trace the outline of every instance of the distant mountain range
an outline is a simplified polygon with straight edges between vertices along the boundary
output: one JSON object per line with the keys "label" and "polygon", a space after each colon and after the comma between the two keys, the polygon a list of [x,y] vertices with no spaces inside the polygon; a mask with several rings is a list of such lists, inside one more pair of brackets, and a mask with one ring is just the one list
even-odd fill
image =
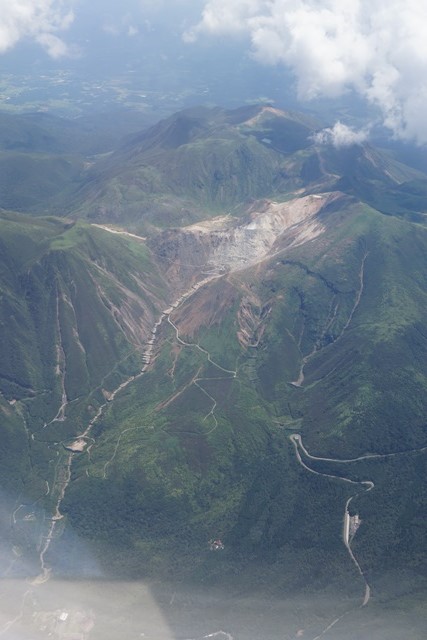
{"label": "distant mountain range", "polygon": [[142,229],[147,225],[177,226],[247,204],[252,199],[286,196],[297,189],[320,192],[337,189],[350,194],[386,213],[403,215],[416,220],[423,214],[427,190],[425,174],[396,161],[390,153],[373,148],[366,144],[337,150],[330,145],[315,145],[312,135],[321,127],[320,123],[302,114],[281,111],[272,107],[254,107],[229,111],[196,107],[179,113],[136,135],[129,135],[117,149],[117,136],[113,130],[124,131],[126,126],[119,122],[106,128],[99,123],[62,120],[38,114],[22,116],[0,115],[0,157],[3,179],[0,185],[0,203],[6,208],[33,213],[58,213],[58,208],[70,215],[103,221],[108,220]]}
{"label": "distant mountain range", "polygon": [[[300,114],[263,107],[247,107],[234,111],[201,108],[184,111],[100,154],[67,147],[56,129],[51,138],[17,120],[9,136],[1,129],[3,176],[0,192],[0,405],[1,424],[0,467],[6,513],[16,514],[3,523],[2,566],[6,567],[15,548],[15,573],[47,578],[50,570],[65,574],[85,568],[75,535],[109,576],[167,578],[279,593],[332,593],[343,611],[350,607],[365,624],[370,638],[382,638],[374,623],[395,602],[415,620],[411,638],[421,638],[425,617],[419,605],[427,590],[427,495],[425,488],[427,434],[427,228],[427,175],[366,144],[339,149],[313,142],[320,124]],[[350,541],[343,534],[344,512],[362,522]],[[209,541],[219,539],[224,548],[213,551]]]}

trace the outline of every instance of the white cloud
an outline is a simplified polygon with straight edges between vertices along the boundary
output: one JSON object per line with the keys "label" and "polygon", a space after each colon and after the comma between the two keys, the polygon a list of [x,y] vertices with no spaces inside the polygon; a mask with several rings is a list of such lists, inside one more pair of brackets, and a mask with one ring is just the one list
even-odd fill
{"label": "white cloud", "polygon": [[368,130],[359,130],[357,131],[339,121],[331,128],[327,128],[316,133],[313,137],[314,143],[321,145],[331,145],[338,149],[360,144],[367,140],[368,136]]}
{"label": "white cloud", "polygon": [[127,30],[127,34],[129,37],[133,37],[137,35],[138,35],[139,31],[138,28],[132,25],[130,25]]}
{"label": "white cloud", "polygon": [[74,19],[73,10],[65,8],[63,0],[0,0],[0,54],[11,48],[22,39],[30,39],[39,43],[54,58],[68,54],[68,47],[60,38],[57,33],[68,28]]}
{"label": "white cloud", "polygon": [[102,30],[106,33],[113,36],[118,37],[125,35],[132,38],[139,34],[139,29],[134,23],[135,21],[132,13],[127,12],[119,18],[117,15],[114,19],[110,16],[107,22],[102,26]]}
{"label": "white cloud", "polygon": [[195,41],[201,33],[205,32],[227,34],[235,35],[246,31],[248,27],[248,22],[251,18],[256,17],[259,11],[259,0],[235,0],[232,2],[229,0],[215,0],[206,3],[200,23],[193,28],[187,31],[184,35],[184,40],[191,42]]}
{"label": "white cloud", "polygon": [[298,97],[302,100],[308,100],[319,96],[336,97],[350,90],[354,90],[381,110],[384,124],[398,137],[415,140],[423,143],[427,142],[427,125],[424,113],[427,96],[427,0],[233,0],[207,0],[199,22],[183,36],[188,41],[193,41],[205,33],[235,35],[245,33],[251,38],[253,56],[266,64],[282,64],[292,69],[296,76]]}

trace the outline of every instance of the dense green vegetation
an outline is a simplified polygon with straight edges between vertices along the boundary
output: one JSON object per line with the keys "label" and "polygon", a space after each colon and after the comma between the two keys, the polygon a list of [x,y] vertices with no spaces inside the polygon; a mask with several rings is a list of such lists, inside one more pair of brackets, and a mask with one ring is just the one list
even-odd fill
{"label": "dense green vegetation", "polygon": [[[45,497],[47,481],[52,484],[55,458],[62,448],[61,442],[83,432],[98,407],[105,402],[105,394],[141,368],[141,352],[145,326],[150,327],[168,287],[151,262],[150,254],[144,247],[86,224],[51,218],[34,218],[5,212],[0,215],[0,271],[1,275],[0,294],[0,400],[1,426],[0,471],[2,488],[16,498],[19,494],[30,515],[36,506],[51,510],[50,497]],[[34,552],[35,535],[30,520],[23,525],[31,534],[21,533],[22,525],[17,528],[18,538]],[[65,399],[67,411],[59,409]]]}
{"label": "dense green vegetation", "polygon": [[[426,524],[425,469],[427,390],[427,232],[423,221],[426,177],[365,146],[338,151],[314,146],[310,138],[316,124],[296,115],[249,108],[233,112],[196,110],[172,117],[134,138],[110,155],[96,160],[88,173],[69,183],[81,160],[71,160],[67,167],[46,155],[56,170],[43,179],[44,163],[26,153],[25,164],[16,154],[25,152],[22,140],[3,153],[8,163],[12,153],[21,170],[28,167],[30,204],[16,182],[6,189],[3,201],[18,208],[37,210],[40,197],[31,186],[32,179],[53,198],[73,195],[57,213],[72,212],[71,218],[39,217],[4,212],[0,213],[0,476],[10,513],[22,503],[22,513],[3,536],[36,562],[43,527],[54,512],[64,483],[59,534],[48,554],[66,568],[75,564],[68,546],[70,531],[87,545],[106,574],[133,578],[145,576],[239,586],[246,582],[273,592],[336,590],[358,605],[365,587],[341,539],[345,500],[363,521],[352,546],[379,603],[395,597],[418,598],[424,589]],[[246,203],[259,198],[287,200],[298,195],[341,189],[346,195],[319,210],[303,229],[307,235],[278,234],[270,254],[249,267],[211,266],[212,255],[223,239],[198,230],[163,230],[229,213],[230,230],[267,206],[265,202]],[[348,463],[303,460],[318,476],[300,466],[289,434],[300,433],[310,454],[345,459],[371,454],[403,454]],[[104,222],[114,220],[147,233],[148,241],[88,224],[79,217]],[[341,478],[373,481],[376,487],[369,493]],[[194,293],[193,284],[208,273],[218,276]],[[69,454],[75,439],[84,435],[84,452]],[[182,300],[169,319],[159,315],[175,300]],[[210,551],[209,541],[219,537],[225,545],[221,552]],[[36,130],[38,154],[47,152]],[[155,342],[148,358],[147,341]],[[243,250],[253,251],[250,238]]]}
{"label": "dense green vegetation", "polygon": [[[347,559],[340,539],[345,498],[358,492],[337,480],[314,478],[299,468],[287,437],[293,430],[301,433],[310,451],[347,458],[363,454],[408,450],[425,446],[426,343],[418,329],[425,321],[425,232],[415,225],[389,218],[365,207],[352,205],[348,210],[331,214],[331,232],[326,243],[289,249],[284,259],[260,270],[243,273],[240,281],[255,284],[261,301],[273,305],[263,336],[257,348],[246,351],[236,342],[240,279],[234,274],[234,305],[221,307],[221,315],[184,338],[189,345],[197,341],[223,367],[237,371],[236,378],[206,361],[206,356],[193,347],[182,347],[170,334],[166,348],[153,371],[115,403],[112,414],[107,414],[99,431],[88,478],[81,477],[70,490],[64,505],[73,526],[91,539],[101,536],[117,571],[155,575],[168,571],[215,580],[217,573],[233,582],[233,572],[249,566],[253,580],[263,581],[271,571],[273,584],[303,588],[345,584],[350,591],[361,587]],[[393,574],[402,575],[402,594],[412,590],[411,580],[405,578],[409,553],[415,563],[424,530],[420,514],[398,534],[396,517],[411,500],[415,503],[423,482],[422,472],[409,477],[407,468],[400,460],[392,466],[378,462],[361,465],[360,479],[374,479],[376,490],[356,500],[364,522],[355,549],[365,549],[360,555],[377,595],[383,598],[393,591],[393,578],[382,559],[390,541],[393,546]],[[214,562],[206,543],[215,534],[224,539],[228,552]],[[308,355],[302,388],[294,388],[303,356]],[[411,573],[420,589],[423,566],[418,564]],[[323,465],[325,471],[346,477],[347,466],[339,472]],[[220,282],[202,295],[215,298]],[[177,314],[183,319],[192,311],[190,304]],[[401,482],[410,491],[396,498]],[[211,413],[213,397],[217,402],[214,421]],[[390,493],[390,477],[395,473],[394,488]],[[170,343],[175,344],[179,352],[171,352]],[[398,551],[405,538],[405,553]],[[414,526],[412,537],[405,535]]]}

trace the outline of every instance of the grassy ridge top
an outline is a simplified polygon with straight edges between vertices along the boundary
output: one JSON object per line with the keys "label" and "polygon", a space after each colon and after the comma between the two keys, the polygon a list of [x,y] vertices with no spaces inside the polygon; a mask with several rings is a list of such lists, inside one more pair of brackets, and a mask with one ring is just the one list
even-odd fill
{"label": "grassy ridge top", "polygon": [[[182,226],[221,213],[231,212],[236,215],[254,199],[267,198],[282,199],[302,190],[310,193],[337,190],[350,194],[384,212],[424,222],[426,183],[425,174],[396,161],[390,154],[367,145],[337,148],[327,144],[316,144],[313,135],[322,125],[304,115],[268,107],[255,106],[229,111],[220,109],[194,108],[178,113],[135,135],[130,135],[119,143],[116,138],[102,144],[102,124],[98,124],[93,131],[86,131],[84,123],[65,123],[62,132],[56,119],[33,117],[34,129],[31,136],[27,130],[33,120],[29,117],[8,124],[0,121],[0,164],[3,168],[0,184],[0,203],[3,207],[37,214],[58,213],[100,222],[108,220],[145,233],[154,227]],[[92,151],[85,138],[95,141]],[[99,148],[95,144],[97,137],[101,140]]]}

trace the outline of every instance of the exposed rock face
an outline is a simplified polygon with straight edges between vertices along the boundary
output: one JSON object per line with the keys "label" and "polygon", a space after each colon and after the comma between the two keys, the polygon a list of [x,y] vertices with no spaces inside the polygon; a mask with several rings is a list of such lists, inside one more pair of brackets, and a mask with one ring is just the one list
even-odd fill
{"label": "exposed rock face", "polygon": [[87,442],[84,438],[78,438],[78,439],[66,445],[64,445],[66,450],[70,451],[74,453],[80,453],[84,451],[88,443]]}
{"label": "exposed rock face", "polygon": [[272,307],[271,304],[261,305],[259,300],[252,296],[246,296],[242,298],[237,316],[239,327],[237,334],[240,345],[245,348],[252,347],[257,347],[261,339],[266,327],[266,323]]}
{"label": "exposed rock face", "polygon": [[212,274],[239,270],[258,263],[274,252],[287,246],[301,245],[321,235],[326,230],[319,214],[329,205],[338,201],[343,196],[338,191],[326,194],[310,195],[280,203],[268,201],[259,201],[252,206],[241,223],[230,216],[224,216],[182,228],[164,232],[152,242],[153,252],[167,264],[166,269],[168,276],[172,281],[188,283],[197,273]]}

